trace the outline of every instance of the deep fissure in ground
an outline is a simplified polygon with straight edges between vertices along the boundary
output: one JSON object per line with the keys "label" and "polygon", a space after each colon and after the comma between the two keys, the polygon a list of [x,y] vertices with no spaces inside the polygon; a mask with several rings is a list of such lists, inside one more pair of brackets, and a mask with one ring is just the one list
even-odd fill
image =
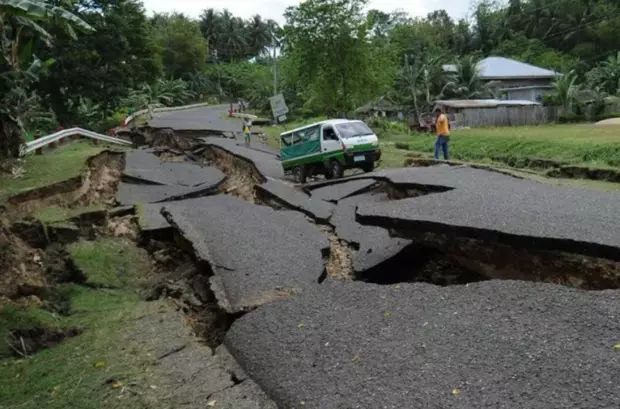
{"label": "deep fissure in ground", "polygon": [[[10,265],[11,241],[19,242],[22,249],[17,254],[31,260],[47,256],[59,258],[58,267],[42,274],[50,276],[50,286],[58,282],[81,282],[83,278],[62,253],[63,245],[81,238],[92,239],[106,235],[123,235],[138,241],[151,255],[157,280],[148,299],[165,297],[173,300],[186,315],[197,334],[211,347],[219,345],[228,329],[239,316],[228,314],[219,307],[209,284],[212,273],[209,264],[196,259],[190,245],[173,232],[167,237],[138,237],[135,216],[128,210],[116,213],[111,210],[124,164],[124,155],[114,152],[105,152],[88,160],[88,169],[83,177],[16,196],[9,201],[10,214],[30,214],[38,208],[52,205],[74,207],[97,203],[105,203],[107,210],[87,213],[71,220],[75,227],[59,226],[50,228],[32,219],[11,224],[5,219],[0,249],[3,265]],[[618,288],[617,264],[605,260],[555,252],[536,252],[458,236],[449,232],[441,234],[421,231],[409,235],[414,241],[393,257],[366,271],[353,273],[352,259],[359,250],[359,244],[347,242],[338,237],[333,227],[324,221],[319,222],[315,221],[330,240],[330,250],[324,253],[325,271],[317,280],[318,284],[326,279],[357,280],[379,284],[392,284],[404,282],[426,282],[442,286],[468,283],[491,279],[512,279],[549,282],[589,289]],[[256,194],[255,186],[266,181],[252,163],[218,147],[208,146],[193,157],[224,171],[228,178],[220,187],[220,193],[232,195],[252,203],[268,205],[278,210],[287,206],[261,200]],[[72,328],[54,332],[39,327],[11,333],[10,345],[17,356],[34,353],[39,348],[50,346],[68,336],[76,335],[80,329]],[[385,195],[386,200],[398,200],[441,191],[412,185],[404,186],[379,181],[373,188],[374,192]],[[52,291],[43,294],[26,285],[13,293],[13,297],[37,296],[43,298],[46,308],[67,311],[59,296]],[[184,151],[169,149],[162,160],[179,160],[189,155]],[[64,237],[60,232],[63,228],[70,231]]]}

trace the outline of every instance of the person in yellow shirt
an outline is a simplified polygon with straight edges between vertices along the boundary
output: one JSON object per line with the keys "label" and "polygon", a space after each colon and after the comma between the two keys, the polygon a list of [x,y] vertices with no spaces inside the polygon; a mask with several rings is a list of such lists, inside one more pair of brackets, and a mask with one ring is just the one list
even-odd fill
{"label": "person in yellow shirt", "polygon": [[435,151],[434,156],[435,160],[439,159],[440,150],[444,151],[443,152],[444,160],[449,160],[449,152],[448,148],[450,133],[450,128],[449,121],[446,115],[442,111],[439,107],[435,109],[435,123],[437,138],[435,145]]}

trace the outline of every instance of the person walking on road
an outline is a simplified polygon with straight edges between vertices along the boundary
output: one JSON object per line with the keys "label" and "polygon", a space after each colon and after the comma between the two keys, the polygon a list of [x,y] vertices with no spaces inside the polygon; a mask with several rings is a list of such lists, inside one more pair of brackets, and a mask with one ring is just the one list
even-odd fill
{"label": "person walking on road", "polygon": [[439,107],[435,109],[435,123],[437,138],[435,145],[435,149],[434,156],[435,160],[439,160],[440,149],[443,153],[444,160],[449,160],[449,151],[448,147],[450,135],[450,128],[449,121],[446,115],[442,111]]}
{"label": "person walking on road", "polygon": [[250,140],[252,123],[251,119],[246,117],[243,121],[243,131],[245,139],[245,143],[248,147],[250,144]]}

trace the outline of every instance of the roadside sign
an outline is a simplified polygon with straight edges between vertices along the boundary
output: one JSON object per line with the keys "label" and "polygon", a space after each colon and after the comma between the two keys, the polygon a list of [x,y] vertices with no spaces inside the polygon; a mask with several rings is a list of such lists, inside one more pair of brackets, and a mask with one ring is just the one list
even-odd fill
{"label": "roadside sign", "polygon": [[279,94],[269,98],[270,103],[272,111],[274,118],[279,120],[279,118],[286,115],[289,111],[282,94]]}

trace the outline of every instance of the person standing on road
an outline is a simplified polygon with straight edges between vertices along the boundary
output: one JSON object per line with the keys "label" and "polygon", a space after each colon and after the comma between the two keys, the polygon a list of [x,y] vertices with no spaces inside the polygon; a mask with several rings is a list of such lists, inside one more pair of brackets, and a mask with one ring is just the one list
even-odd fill
{"label": "person standing on road", "polygon": [[434,156],[435,160],[439,160],[440,149],[443,153],[444,160],[449,160],[449,151],[448,147],[450,134],[450,128],[449,121],[446,115],[442,111],[439,107],[435,109],[435,126],[436,130],[437,138],[435,145],[435,149]]}
{"label": "person standing on road", "polygon": [[248,147],[250,145],[250,141],[251,131],[252,122],[251,119],[246,117],[243,122],[243,131],[245,139],[245,143]]}

